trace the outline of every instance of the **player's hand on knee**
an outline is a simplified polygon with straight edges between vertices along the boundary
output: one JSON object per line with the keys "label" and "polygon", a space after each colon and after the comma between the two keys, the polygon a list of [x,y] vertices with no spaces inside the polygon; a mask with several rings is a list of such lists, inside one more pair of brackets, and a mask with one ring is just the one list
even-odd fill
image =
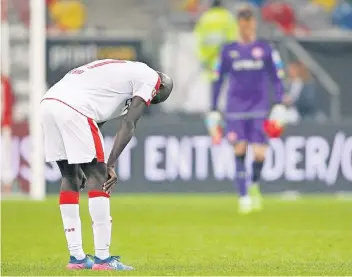
{"label": "player's hand on knee", "polygon": [[82,182],[80,186],[80,191],[84,191],[83,190],[86,186],[87,178],[84,173],[82,177]]}
{"label": "player's hand on knee", "polygon": [[115,171],[114,167],[108,167],[107,172],[108,170],[108,177],[107,181],[103,184],[103,189],[106,193],[111,194],[113,187],[117,184],[118,180],[117,175]]}

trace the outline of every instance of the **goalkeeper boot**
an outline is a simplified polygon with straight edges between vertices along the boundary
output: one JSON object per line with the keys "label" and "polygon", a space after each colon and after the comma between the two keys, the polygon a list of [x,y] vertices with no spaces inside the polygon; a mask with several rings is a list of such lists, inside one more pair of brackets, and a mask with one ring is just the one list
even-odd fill
{"label": "goalkeeper boot", "polygon": [[71,256],[68,264],[66,267],[68,269],[74,270],[87,269],[91,269],[94,263],[94,260],[92,256],[87,254],[85,258],[81,260],[77,260],[75,257]]}
{"label": "goalkeeper boot", "polygon": [[248,214],[252,212],[252,201],[250,197],[248,196],[244,196],[239,198],[239,213],[242,214]]}
{"label": "goalkeeper boot", "polygon": [[249,194],[252,200],[252,207],[254,211],[261,211],[263,208],[263,199],[262,195],[260,191],[260,187],[258,183],[253,183],[249,188]]}
{"label": "goalkeeper boot", "polygon": [[125,265],[120,261],[120,257],[118,256],[110,256],[109,258],[102,260],[96,257],[95,256],[95,261],[93,266],[92,269],[95,270],[111,270],[124,271],[128,271],[133,270],[133,267]]}

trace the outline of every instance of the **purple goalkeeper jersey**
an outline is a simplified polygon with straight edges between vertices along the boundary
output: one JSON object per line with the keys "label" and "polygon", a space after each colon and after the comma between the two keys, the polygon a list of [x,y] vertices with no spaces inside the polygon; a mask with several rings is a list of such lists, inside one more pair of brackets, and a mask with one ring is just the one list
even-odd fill
{"label": "purple goalkeeper jersey", "polygon": [[241,114],[240,116],[257,117],[266,116],[270,107],[270,80],[275,90],[275,103],[281,102],[284,90],[282,79],[284,75],[283,64],[277,51],[275,51],[267,41],[258,40],[248,44],[237,42],[225,45],[222,50],[219,64],[217,69],[218,79],[213,84],[213,109],[216,109],[218,97],[220,93],[222,84],[225,76],[229,78],[229,85],[227,95],[227,100],[226,113],[234,115]]}

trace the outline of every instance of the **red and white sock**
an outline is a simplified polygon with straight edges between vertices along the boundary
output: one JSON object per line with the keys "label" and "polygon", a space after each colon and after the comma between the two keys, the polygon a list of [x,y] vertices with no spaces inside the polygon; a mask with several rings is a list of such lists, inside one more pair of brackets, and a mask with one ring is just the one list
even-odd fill
{"label": "red and white sock", "polygon": [[82,247],[82,239],[81,222],[79,212],[79,193],[72,191],[61,191],[60,194],[60,200],[59,200],[62,219],[65,233],[69,251],[71,256],[73,256],[79,260],[84,259],[86,255],[85,254]]}
{"label": "red and white sock", "polygon": [[101,259],[105,259],[111,256],[109,250],[111,241],[112,219],[110,215],[110,195],[104,192],[100,191],[88,191],[89,201],[89,210],[93,223],[92,225],[94,238],[95,256]]}

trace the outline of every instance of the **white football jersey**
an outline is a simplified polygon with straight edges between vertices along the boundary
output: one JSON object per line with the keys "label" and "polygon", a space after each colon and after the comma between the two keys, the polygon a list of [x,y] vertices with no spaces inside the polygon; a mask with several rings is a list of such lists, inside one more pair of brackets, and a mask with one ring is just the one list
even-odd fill
{"label": "white football jersey", "polygon": [[67,73],[61,80],[48,90],[42,99],[55,99],[62,102],[99,123],[118,117],[126,113],[134,96],[139,96],[149,105],[160,86],[160,79],[157,72],[145,64],[140,62],[125,61],[109,59],[104,60],[98,60],[74,69]]}

